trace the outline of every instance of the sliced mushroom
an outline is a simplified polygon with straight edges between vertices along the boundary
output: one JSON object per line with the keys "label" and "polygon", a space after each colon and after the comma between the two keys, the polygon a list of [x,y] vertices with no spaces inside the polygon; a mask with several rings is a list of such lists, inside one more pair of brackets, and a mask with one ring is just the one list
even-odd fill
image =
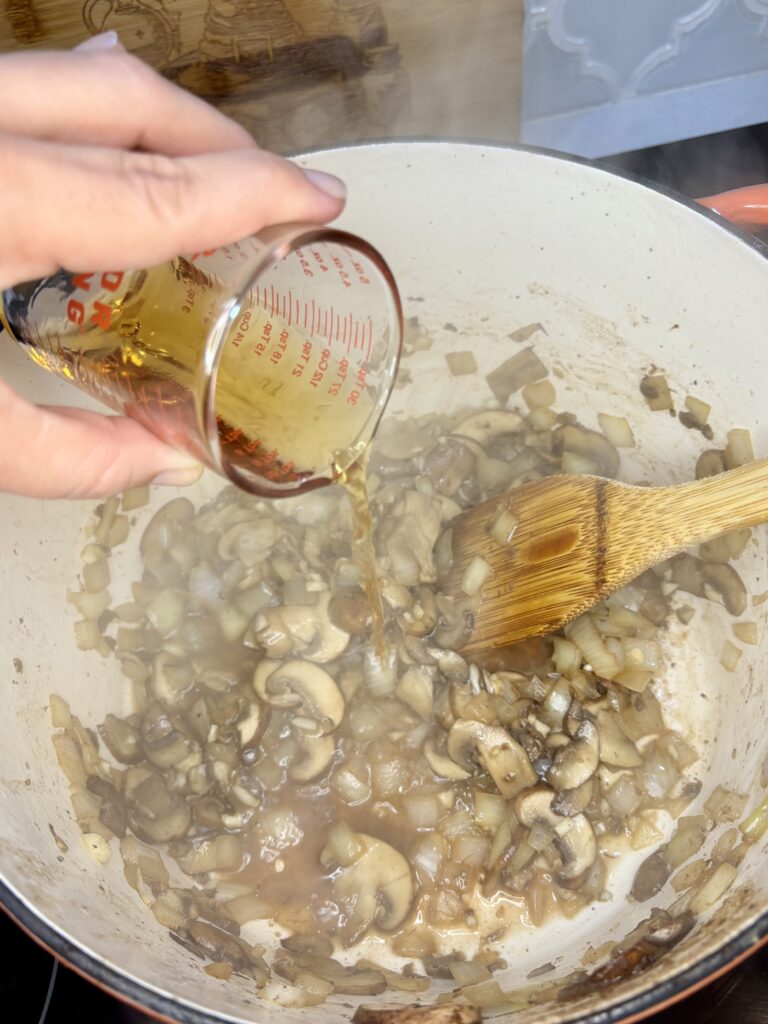
{"label": "sliced mushroom", "polygon": [[166,708],[173,709],[181,705],[194,680],[194,675],[191,666],[174,657],[166,651],[161,651],[152,661],[152,673],[149,685],[149,689],[152,696],[163,704]]}
{"label": "sliced mushroom", "polygon": [[453,433],[471,438],[484,445],[503,435],[517,432],[523,427],[523,420],[519,415],[511,410],[503,410],[495,409],[472,414],[460,422],[454,429]]}
{"label": "sliced mushroom", "polygon": [[313,735],[308,733],[300,733],[296,731],[296,738],[302,753],[300,759],[293,764],[289,772],[290,777],[296,782],[308,782],[322,774],[331,762],[335,751],[335,740],[333,736],[328,734]]}
{"label": "sliced mushroom", "polygon": [[343,718],[345,703],[341,692],[332,677],[323,669],[311,662],[297,659],[282,663],[265,659],[256,668],[253,681],[254,688],[259,696],[268,703],[281,708],[295,708],[302,716],[315,721],[319,732],[328,733],[337,728]]}
{"label": "sliced mushroom", "polygon": [[571,790],[580,786],[588,780],[597,769],[599,762],[600,741],[597,728],[588,718],[579,725],[574,741],[566,747],[559,748],[554,757],[552,766],[547,774],[547,782],[556,790]]}
{"label": "sliced mushroom", "polygon": [[631,768],[640,766],[643,762],[641,757],[634,743],[625,733],[617,716],[610,711],[602,710],[597,713],[597,726],[600,738],[600,760],[604,763],[613,767],[622,768]]}
{"label": "sliced mushroom", "polygon": [[555,431],[553,437],[553,450],[557,455],[564,451],[573,453],[588,459],[596,465],[596,471],[599,475],[607,477],[615,477],[619,467],[619,455],[617,451],[606,439],[602,434],[587,429],[578,425],[566,424]]}
{"label": "sliced mushroom", "polygon": [[127,813],[124,800],[114,785],[99,776],[92,775],[87,778],[87,789],[100,799],[99,820],[116,835],[121,838],[125,835],[127,826]]}
{"label": "sliced mushroom", "polygon": [[454,760],[436,750],[433,739],[429,739],[424,743],[423,752],[425,760],[434,773],[439,777],[455,781],[459,781],[469,778],[471,773],[457,765]]}
{"label": "sliced mushroom", "polygon": [[255,620],[254,639],[270,656],[283,657],[293,654],[314,662],[323,663],[332,661],[343,653],[349,642],[350,634],[334,625],[329,614],[330,592],[320,593],[316,605],[297,605],[266,609]]}
{"label": "sliced mushroom", "polygon": [[401,628],[406,635],[421,637],[427,636],[434,631],[438,618],[438,609],[434,593],[428,586],[419,586],[416,591],[416,599],[410,607],[400,612],[397,617]]}
{"label": "sliced mushroom", "polygon": [[712,588],[721,599],[729,613],[735,616],[742,615],[746,607],[747,599],[746,587],[737,572],[728,564],[707,562],[703,564],[702,569],[705,584]]}
{"label": "sliced mushroom", "polygon": [[414,895],[413,877],[408,862],[393,846],[364,833],[357,833],[356,837],[363,847],[363,851],[353,863],[339,870],[332,883],[334,896],[344,909],[347,920],[343,932],[344,944],[348,945],[356,941],[374,924],[385,931],[392,931],[402,923],[409,911]]}
{"label": "sliced mushroom", "polygon": [[561,729],[572,702],[572,698],[570,686],[567,680],[562,677],[555,681],[549,690],[542,704],[541,712],[543,720],[553,729]]}
{"label": "sliced mushroom", "polygon": [[127,721],[119,718],[112,714],[108,714],[105,719],[103,725],[99,726],[99,733],[113,757],[118,761],[124,764],[136,764],[143,759],[143,751],[139,729]]}
{"label": "sliced mushroom", "polygon": [[424,460],[424,472],[439,493],[446,496],[454,495],[474,469],[475,457],[471,449],[458,438],[446,437],[440,439]]}
{"label": "sliced mushroom", "polygon": [[579,877],[591,867],[597,857],[597,844],[591,824],[584,814],[579,814],[571,818],[562,819],[571,825],[566,831],[561,825],[556,827],[557,836],[555,842],[563,862],[558,874],[563,879],[569,880]]}
{"label": "sliced mushroom", "polygon": [[363,635],[369,631],[372,623],[370,603],[364,592],[359,589],[345,588],[334,593],[328,604],[328,612],[331,623],[338,629],[352,635]]}
{"label": "sliced mushroom", "polygon": [[553,806],[555,797],[551,790],[543,786],[539,786],[518,795],[514,805],[515,812],[521,823],[527,827],[532,828],[540,822],[552,827],[555,833],[554,842],[563,863],[557,875],[564,880],[571,880],[581,875],[591,867],[597,856],[597,843],[591,826],[584,814],[580,813],[570,817],[562,817],[554,811]]}
{"label": "sliced mushroom", "polygon": [[277,536],[277,530],[274,521],[265,516],[261,516],[257,519],[250,518],[234,525],[224,532],[219,540],[217,549],[220,558],[226,561],[238,559],[249,567],[263,561],[274,547]]}
{"label": "sliced mushroom", "polygon": [[253,701],[248,704],[244,713],[238,719],[235,724],[239,737],[241,747],[245,749],[256,744],[265,730],[268,723],[269,711],[257,702]]}
{"label": "sliced mushroom", "polygon": [[552,810],[555,814],[566,817],[572,817],[585,811],[593,796],[594,790],[594,778],[591,778],[574,790],[562,790],[556,794],[552,803]]}
{"label": "sliced mushroom", "polygon": [[186,834],[191,818],[191,810],[185,799],[178,794],[170,793],[159,775],[151,775],[136,787],[132,794],[134,805],[130,812],[131,825],[135,834],[144,841],[165,842],[181,838]]}
{"label": "sliced mushroom", "polygon": [[447,753],[461,767],[472,770],[479,764],[488,771],[504,799],[511,799],[524,789],[534,785],[537,780],[536,774],[522,746],[501,727],[487,725],[481,722],[460,719],[452,726],[447,738]]}
{"label": "sliced mushroom", "polygon": [[172,718],[161,704],[157,703],[148,707],[141,725],[141,733],[145,757],[160,769],[170,768],[183,762],[197,745],[177,728],[178,719]]}
{"label": "sliced mushroom", "polygon": [[401,676],[396,686],[395,693],[399,700],[411,707],[420,717],[426,720],[431,719],[433,715],[433,696],[435,669],[429,666],[421,665],[408,668]]}

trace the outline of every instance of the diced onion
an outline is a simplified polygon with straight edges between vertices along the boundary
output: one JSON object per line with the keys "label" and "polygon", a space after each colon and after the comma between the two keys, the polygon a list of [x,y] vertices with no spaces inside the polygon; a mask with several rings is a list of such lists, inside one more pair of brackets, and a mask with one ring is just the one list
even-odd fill
{"label": "diced onion", "polygon": [[110,583],[110,575],[109,564],[106,558],[103,557],[100,559],[92,561],[84,565],[82,571],[83,583],[86,590],[92,593],[97,593],[106,590]]}
{"label": "diced onion", "polygon": [[343,768],[335,772],[331,780],[331,786],[346,803],[354,804],[366,801],[371,795],[371,789],[367,782],[363,782],[349,770]]}
{"label": "diced onion", "polygon": [[468,867],[480,868],[485,862],[491,844],[486,836],[473,833],[464,834],[453,840],[451,850],[452,860],[461,865]]}
{"label": "diced onion", "polygon": [[480,556],[474,556],[465,571],[462,579],[461,586],[462,591],[468,596],[473,596],[480,591],[492,572],[492,568],[490,564]]}
{"label": "diced onion", "polygon": [[472,351],[462,351],[458,352],[449,352],[444,355],[450,372],[452,376],[460,376],[475,373],[478,368],[475,356]]}
{"label": "diced onion", "polygon": [[649,671],[641,669],[625,669],[615,676],[614,681],[625,688],[638,693],[643,693],[652,677]]}
{"label": "diced onion", "polygon": [[500,987],[496,981],[491,980],[462,988],[462,995],[471,1005],[481,1009],[499,1006],[509,1002],[510,998]]}
{"label": "diced onion", "polygon": [[740,825],[740,828],[744,837],[747,842],[754,842],[760,839],[768,830],[768,797],[765,797],[760,803]]}
{"label": "diced onion", "polygon": [[634,813],[640,801],[640,797],[631,778],[626,775],[622,775],[617,780],[606,792],[606,799],[613,812],[621,818],[625,818]]}
{"label": "diced onion", "polygon": [[325,846],[325,855],[331,863],[344,867],[351,865],[364,852],[364,847],[348,824],[342,821],[336,821],[328,831]]}
{"label": "diced onion", "polygon": [[95,833],[87,833],[82,836],[82,841],[86,851],[93,861],[99,864],[105,864],[110,859],[111,853],[111,848],[109,843],[102,835]]}
{"label": "diced onion", "polygon": [[697,854],[704,844],[704,831],[696,828],[686,828],[678,831],[667,845],[666,850],[667,861],[673,870],[677,868]]}
{"label": "diced onion", "polygon": [[758,643],[758,629],[757,622],[743,622],[735,623],[732,628],[735,637],[744,644],[754,645]]}
{"label": "diced onion", "polygon": [[413,827],[417,829],[430,829],[436,826],[441,815],[442,809],[436,797],[429,794],[414,793],[405,797],[404,804],[406,813]]}
{"label": "diced onion", "polygon": [[704,805],[704,810],[718,822],[729,822],[736,821],[744,811],[748,798],[746,794],[741,794],[727,789],[719,784],[709,796]]}
{"label": "diced onion", "polygon": [[514,514],[507,504],[502,502],[499,507],[490,524],[488,530],[490,537],[500,545],[505,546],[510,544],[519,525],[519,520]]}
{"label": "diced onion", "polygon": [[498,794],[475,790],[474,797],[475,814],[473,819],[477,825],[493,833],[504,819],[508,812],[506,802],[502,796]]}
{"label": "diced onion", "polygon": [[754,461],[754,455],[750,431],[738,428],[730,430],[727,434],[727,443],[724,454],[725,469],[732,469]]}
{"label": "diced onion", "polygon": [[477,961],[469,961],[457,960],[449,963],[448,968],[456,984],[462,986],[479,983],[491,979],[491,973],[485,965]]}
{"label": "diced onion", "polygon": [[250,921],[263,919],[272,917],[274,912],[272,905],[264,900],[258,893],[253,892],[228,900],[224,905],[224,910],[231,919],[241,926],[246,924]]}
{"label": "diced onion", "polygon": [[72,717],[70,708],[67,702],[62,699],[58,694],[50,694],[49,699],[49,705],[52,723],[55,728],[69,728],[72,723]]}
{"label": "diced onion", "polygon": [[554,386],[549,378],[545,378],[542,380],[526,384],[523,388],[521,393],[523,399],[530,409],[532,410],[553,405],[556,398],[556,394]]}
{"label": "diced onion", "polygon": [[86,651],[97,649],[101,646],[102,641],[102,637],[97,624],[93,619],[85,619],[75,623],[74,630],[76,644],[79,650]]}
{"label": "diced onion", "polygon": [[474,825],[468,811],[459,811],[443,819],[440,826],[440,830],[447,839],[452,840],[463,834],[474,832]]}
{"label": "diced onion", "polygon": [[591,459],[578,453],[574,452],[564,451],[561,460],[561,468],[564,473],[579,474],[588,474],[593,475],[597,473],[598,469],[598,464]]}
{"label": "diced onion", "polygon": [[687,395],[684,401],[686,407],[695,421],[697,425],[702,426],[706,425],[712,407],[707,403],[691,395]]}
{"label": "diced onion", "polygon": [[657,641],[634,638],[624,640],[623,645],[625,654],[624,661],[626,668],[642,669],[654,671],[660,667],[660,649]]}
{"label": "diced onion", "polygon": [[121,507],[124,513],[136,510],[145,506],[149,500],[149,488],[146,484],[125,491],[122,495]]}
{"label": "diced onion", "polygon": [[548,430],[554,426],[557,422],[557,414],[554,409],[542,407],[531,410],[527,417],[527,421],[534,431],[543,431]]}
{"label": "diced onion", "polygon": [[696,915],[702,914],[709,910],[723,895],[733,883],[736,877],[737,871],[736,867],[729,863],[721,863],[693,896],[689,904],[689,909]]}
{"label": "diced onion", "polygon": [[626,418],[600,413],[597,417],[600,427],[607,440],[616,448],[630,448],[635,446],[635,440],[629,423]]}
{"label": "diced onion", "polygon": [[98,620],[111,604],[111,597],[108,591],[104,590],[97,593],[93,593],[86,591],[68,593],[68,599],[77,609],[84,619],[93,621]]}
{"label": "diced onion", "polygon": [[415,848],[412,855],[412,863],[422,884],[432,884],[436,880],[443,856],[447,849],[442,839],[434,834],[428,834]]}
{"label": "diced onion", "polygon": [[590,616],[582,616],[566,627],[566,635],[580,650],[586,662],[590,664],[596,674],[606,679],[612,679],[620,670],[615,658],[607,650]]}
{"label": "diced onion", "polygon": [[580,667],[582,657],[581,653],[576,645],[569,640],[556,636],[552,637],[553,645],[553,655],[555,670],[561,674],[566,674],[572,670]]}
{"label": "diced onion", "polygon": [[723,668],[730,672],[734,671],[738,665],[743,652],[730,641],[726,640],[723,645],[721,653],[720,662]]}

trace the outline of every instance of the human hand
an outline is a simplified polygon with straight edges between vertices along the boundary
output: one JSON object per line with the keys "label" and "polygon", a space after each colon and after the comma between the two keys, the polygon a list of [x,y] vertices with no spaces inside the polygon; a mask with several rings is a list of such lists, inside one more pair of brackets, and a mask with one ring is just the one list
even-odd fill
{"label": "human hand", "polygon": [[[292,163],[259,149],[247,131],[202,101],[167,82],[146,65],[125,52],[110,32],[70,52],[20,52],[0,57],[0,219],[0,288],[54,273],[63,267],[70,271],[119,270],[157,264],[180,253],[210,249],[256,232],[267,225],[294,221],[327,222],[342,212],[345,190],[340,180],[320,172],[302,171]],[[26,402],[0,380],[0,490],[40,497],[102,496],[149,481],[173,484],[191,483],[199,476],[200,466],[187,454],[170,448],[132,420],[74,409],[39,407]]]}

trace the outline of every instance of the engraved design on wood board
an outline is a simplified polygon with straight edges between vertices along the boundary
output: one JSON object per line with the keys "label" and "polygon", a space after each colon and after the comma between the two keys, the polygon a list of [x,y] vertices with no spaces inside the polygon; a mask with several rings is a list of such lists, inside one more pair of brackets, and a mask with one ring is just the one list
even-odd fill
{"label": "engraved design on wood board", "polygon": [[197,7],[174,0],[86,0],[82,10],[83,21],[91,34],[115,29],[126,48],[161,70],[168,77],[211,102],[249,128],[261,145],[283,153],[325,144],[390,133],[410,99],[409,79],[401,66],[399,47],[390,43],[381,4],[376,0],[211,0]]}

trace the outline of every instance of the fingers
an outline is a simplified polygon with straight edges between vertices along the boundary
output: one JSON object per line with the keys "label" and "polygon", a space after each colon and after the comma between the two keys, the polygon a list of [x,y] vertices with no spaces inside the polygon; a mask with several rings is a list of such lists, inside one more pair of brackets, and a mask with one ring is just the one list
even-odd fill
{"label": "fingers", "polygon": [[78,410],[56,409],[33,406],[16,395],[0,381],[0,490],[34,497],[57,498],[103,497],[150,481],[180,485],[195,482],[202,468],[188,455],[169,448],[132,420]]}
{"label": "fingers", "polygon": [[190,93],[169,83],[143,62],[119,48],[70,52],[29,51],[5,55],[0,58],[0,132],[36,139],[144,150],[173,156],[256,147],[256,143],[244,128]]}
{"label": "fingers", "polygon": [[338,216],[343,206],[343,185],[336,178],[314,172],[312,180],[291,162],[256,149],[173,158],[151,154],[82,146],[66,146],[0,136],[0,222],[4,226],[0,254],[0,287],[50,274],[62,267],[72,270],[115,270],[154,265],[181,253],[213,248],[251,234],[267,225],[293,221],[324,222]]}

